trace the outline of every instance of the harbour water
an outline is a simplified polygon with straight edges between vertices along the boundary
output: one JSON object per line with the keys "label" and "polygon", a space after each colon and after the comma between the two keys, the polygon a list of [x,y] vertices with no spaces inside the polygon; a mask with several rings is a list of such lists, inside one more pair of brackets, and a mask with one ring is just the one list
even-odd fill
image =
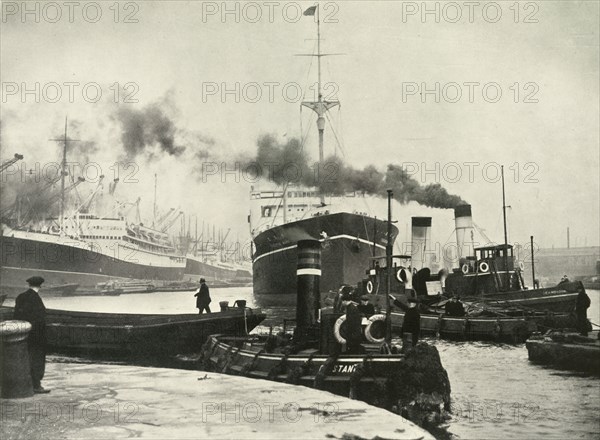
{"label": "harbour water", "polygon": [[[600,431],[600,379],[589,375],[562,371],[530,364],[524,344],[515,345],[475,342],[453,342],[424,338],[437,346],[450,379],[452,388],[452,416],[448,423],[448,431],[458,438],[471,439],[597,438]],[[131,294],[114,297],[102,296],[80,297],[44,297],[47,308],[104,312],[159,313],[195,313],[195,299],[192,292],[157,292],[150,294]],[[211,289],[213,310],[218,310],[220,301],[229,301],[230,306],[238,299],[245,299],[248,307],[261,307],[268,317],[256,331],[267,332],[269,326],[279,326],[284,318],[294,318],[295,295],[273,296],[254,296],[251,286],[246,288]],[[600,325],[600,290],[587,290],[592,302],[587,318]]]}

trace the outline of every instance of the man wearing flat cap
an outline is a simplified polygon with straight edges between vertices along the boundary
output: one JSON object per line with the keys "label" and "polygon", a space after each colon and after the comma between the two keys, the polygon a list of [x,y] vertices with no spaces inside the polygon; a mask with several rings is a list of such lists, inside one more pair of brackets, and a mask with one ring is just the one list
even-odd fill
{"label": "man wearing flat cap", "polygon": [[50,392],[41,386],[41,381],[44,375],[45,369],[46,339],[46,325],[45,321],[46,309],[38,293],[44,280],[42,277],[34,276],[26,280],[29,285],[29,289],[25,292],[20,294],[16,299],[14,311],[14,319],[27,321],[31,323],[32,329],[28,337],[28,346],[31,374],[34,391],[36,393],[45,393]]}

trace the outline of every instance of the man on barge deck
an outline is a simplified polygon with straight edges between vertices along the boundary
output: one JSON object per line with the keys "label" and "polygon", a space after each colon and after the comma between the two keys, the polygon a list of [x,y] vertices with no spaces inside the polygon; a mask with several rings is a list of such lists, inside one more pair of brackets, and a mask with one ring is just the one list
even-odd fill
{"label": "man on barge deck", "polygon": [[210,292],[209,294],[209,289],[204,278],[200,278],[200,286],[198,290],[194,296],[197,297],[196,306],[199,310],[199,314],[201,314],[205,311],[210,314],[211,312],[209,305],[211,301]]}

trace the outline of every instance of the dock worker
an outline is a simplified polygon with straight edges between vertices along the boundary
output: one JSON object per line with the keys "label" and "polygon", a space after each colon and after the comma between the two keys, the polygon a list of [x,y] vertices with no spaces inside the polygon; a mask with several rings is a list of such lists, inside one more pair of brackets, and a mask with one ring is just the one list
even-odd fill
{"label": "dock worker", "polygon": [[346,307],[346,335],[347,345],[346,354],[360,354],[365,352],[365,348],[361,345],[362,339],[362,315],[355,302],[349,301]]}
{"label": "dock worker", "polygon": [[39,293],[45,278],[38,276],[33,276],[26,280],[29,286],[28,290],[22,293],[16,298],[13,319],[18,320],[28,321],[32,327],[28,337],[28,349],[30,365],[30,372],[32,380],[33,389],[35,393],[49,393],[50,390],[43,388],[41,384],[45,371],[46,343],[46,309]]}
{"label": "dock worker", "polygon": [[576,302],[576,309],[577,323],[578,329],[581,335],[586,336],[588,335],[588,331],[590,330],[589,325],[587,318],[587,310],[590,306],[591,302],[589,297],[583,288],[580,288],[578,296]]}
{"label": "dock worker", "polygon": [[211,301],[210,292],[209,294],[209,289],[204,278],[200,278],[200,286],[194,296],[197,297],[196,306],[199,310],[199,314],[202,314],[205,309],[207,313],[211,313],[209,305]]}
{"label": "dock worker", "polygon": [[408,339],[407,334],[410,334],[412,339],[412,347],[414,348],[417,344],[419,338],[420,332],[420,314],[417,307],[417,300],[413,297],[409,297],[407,301],[408,301],[408,309],[406,310],[401,330],[401,336],[403,340],[403,347],[408,343]]}
{"label": "dock worker", "polygon": [[360,299],[360,303],[357,308],[359,312],[367,318],[375,314],[375,309],[373,304],[369,303],[369,298],[367,295],[363,295]]}
{"label": "dock worker", "polygon": [[418,342],[420,334],[420,313],[417,307],[417,299],[412,296],[407,298],[408,307],[390,294],[389,299],[393,300],[393,304],[401,309],[405,312],[404,318],[402,324],[400,335],[403,341],[403,350],[407,347],[409,340],[409,336],[411,339],[411,345],[414,349]]}
{"label": "dock worker", "polygon": [[561,279],[559,283],[557,284],[561,285],[559,284],[569,283],[570,281],[566,274],[561,278]]}
{"label": "dock worker", "polygon": [[464,305],[463,305],[458,296],[455,293],[451,298],[449,302],[446,303],[445,308],[445,314],[449,316],[457,317],[461,317],[465,315]]}

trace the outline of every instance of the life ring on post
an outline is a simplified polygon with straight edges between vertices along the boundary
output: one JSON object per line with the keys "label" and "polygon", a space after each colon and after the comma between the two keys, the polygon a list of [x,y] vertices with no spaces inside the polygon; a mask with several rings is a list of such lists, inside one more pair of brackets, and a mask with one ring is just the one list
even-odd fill
{"label": "life ring on post", "polygon": [[346,315],[345,314],[341,316],[336,320],[336,321],[333,328],[334,336],[337,342],[341,344],[346,344],[346,339],[342,337],[340,332],[341,326],[344,323],[346,319]]}
{"label": "life ring on post", "polygon": [[466,263],[462,265],[461,270],[463,274],[467,274],[469,272],[469,268],[468,263],[467,265]]}
{"label": "life ring on post", "polygon": [[487,262],[484,261],[479,264],[479,271],[483,273],[485,273],[489,272],[489,266]]}
{"label": "life ring on post", "polygon": [[366,284],[366,291],[370,294],[372,294],[374,289],[374,286],[372,281],[370,279]]}
{"label": "life ring on post", "polygon": [[396,271],[396,278],[398,281],[399,282],[403,284],[408,281],[409,277],[409,272],[404,268],[402,267]]}
{"label": "life ring on post", "polygon": [[404,279],[402,278],[403,270],[405,269],[401,268],[396,271],[396,275],[395,275],[398,282],[403,283],[404,283]]}
{"label": "life ring on post", "polygon": [[381,338],[375,338],[371,333],[372,326],[375,322],[380,321],[385,321],[386,316],[382,314],[377,314],[372,316],[368,320],[369,322],[366,327],[364,333],[367,340],[372,343],[381,343],[385,341],[385,336]]}
{"label": "life ring on post", "polygon": [[525,267],[524,263],[521,261],[519,261],[518,265],[520,270],[523,271],[524,271]]}

